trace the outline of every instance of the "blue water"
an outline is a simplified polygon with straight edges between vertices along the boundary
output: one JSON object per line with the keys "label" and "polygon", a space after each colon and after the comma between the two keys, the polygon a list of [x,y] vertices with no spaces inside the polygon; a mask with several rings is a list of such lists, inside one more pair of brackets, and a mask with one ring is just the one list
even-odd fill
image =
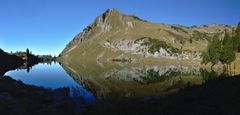
{"label": "blue water", "polygon": [[75,82],[73,78],[67,74],[63,68],[57,63],[54,63],[50,64],[40,64],[33,66],[31,70],[29,72],[25,69],[18,69],[10,71],[4,74],[16,80],[21,81],[26,84],[41,87],[52,89],[54,90],[55,89],[65,87],[69,87],[70,89],[70,97],[74,98],[74,100],[83,99],[85,103],[89,104],[93,104],[95,101],[95,99],[92,93],[87,91],[86,89],[76,82]]}

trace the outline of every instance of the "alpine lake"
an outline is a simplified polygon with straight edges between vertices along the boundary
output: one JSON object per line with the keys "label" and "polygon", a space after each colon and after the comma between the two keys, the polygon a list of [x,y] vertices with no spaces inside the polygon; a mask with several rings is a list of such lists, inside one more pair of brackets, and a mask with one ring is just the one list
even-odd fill
{"label": "alpine lake", "polygon": [[82,108],[86,105],[93,105],[99,102],[118,102],[123,100],[142,99],[151,97],[162,96],[179,91],[179,90],[192,85],[200,85],[209,79],[212,79],[214,75],[217,76],[217,72],[210,72],[206,70],[196,66],[168,65],[152,65],[134,64],[130,64],[114,63],[106,65],[101,65],[96,63],[84,64],[76,65],[78,64],[69,64],[57,62],[52,62],[50,63],[40,63],[28,69],[24,68],[20,68],[13,70],[7,71],[4,76],[8,76],[17,81],[20,81],[28,85],[46,88],[52,90],[60,88],[70,88],[69,97],[73,98],[77,105]]}

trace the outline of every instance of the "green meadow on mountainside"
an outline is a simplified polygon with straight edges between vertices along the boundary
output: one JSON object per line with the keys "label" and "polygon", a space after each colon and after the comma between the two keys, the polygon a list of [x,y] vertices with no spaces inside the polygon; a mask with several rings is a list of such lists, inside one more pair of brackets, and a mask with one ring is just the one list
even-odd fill
{"label": "green meadow on mountainside", "polygon": [[[139,18],[136,16],[123,14],[114,9],[109,9],[98,17],[80,33],[76,35],[72,41],[67,45],[60,55],[62,57],[59,59],[67,63],[84,63],[93,61],[99,64],[110,63],[114,61],[125,61],[133,63],[156,63],[162,64],[170,62],[170,63],[175,64],[181,63],[187,65],[197,65],[202,67],[210,61],[213,65],[217,64],[219,68],[221,64],[229,64],[236,59],[238,60],[237,48],[228,48],[226,44],[236,43],[235,47],[238,47],[239,32],[239,27],[233,26],[214,24],[199,26],[193,26],[189,27],[178,25],[159,24],[150,22]],[[227,58],[221,60],[219,56],[212,60],[207,57],[211,43],[214,43],[224,49],[221,55],[232,55],[231,57],[223,56]],[[224,46],[220,46],[222,42],[218,44],[214,39],[216,39],[220,41],[225,40]],[[213,50],[212,57],[219,54],[221,53]],[[232,54],[226,54],[231,50]],[[229,38],[225,38],[228,34]],[[233,62],[238,64],[238,61]]]}

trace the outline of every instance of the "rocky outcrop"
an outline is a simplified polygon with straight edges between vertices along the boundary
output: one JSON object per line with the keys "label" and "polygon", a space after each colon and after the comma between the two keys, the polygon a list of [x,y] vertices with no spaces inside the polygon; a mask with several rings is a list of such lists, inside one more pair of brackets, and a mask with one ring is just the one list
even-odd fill
{"label": "rocky outcrop", "polygon": [[158,47],[160,48],[153,52],[152,51],[151,53],[149,48],[145,43],[144,45],[144,40],[131,41],[127,40],[122,40],[113,42],[107,41],[102,44],[102,46],[110,49],[114,51],[114,52],[121,51],[125,52],[126,53],[138,54],[143,56],[147,58],[147,57],[160,58],[170,59],[181,60],[198,60],[198,61],[202,59],[201,56],[201,52],[183,51],[175,53],[171,51],[169,51],[163,47]]}

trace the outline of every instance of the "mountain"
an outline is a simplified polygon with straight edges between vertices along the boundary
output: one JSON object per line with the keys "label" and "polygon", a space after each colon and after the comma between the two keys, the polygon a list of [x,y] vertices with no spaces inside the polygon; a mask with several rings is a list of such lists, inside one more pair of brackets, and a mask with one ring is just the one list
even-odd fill
{"label": "mountain", "polygon": [[201,60],[201,52],[205,50],[208,42],[214,35],[219,34],[222,38],[225,31],[231,32],[235,27],[230,26],[226,25],[214,24],[198,26],[194,26],[188,27],[180,25],[160,24],[150,22],[133,15],[126,15],[121,13],[115,9],[109,9],[99,16],[88,26],[80,33],[75,36],[73,40],[69,42],[60,55],[63,60],[72,62],[87,61],[95,60],[99,63],[104,62],[114,61],[129,62],[143,60],[141,61],[152,59],[160,59],[158,58],[167,59],[190,60]]}

